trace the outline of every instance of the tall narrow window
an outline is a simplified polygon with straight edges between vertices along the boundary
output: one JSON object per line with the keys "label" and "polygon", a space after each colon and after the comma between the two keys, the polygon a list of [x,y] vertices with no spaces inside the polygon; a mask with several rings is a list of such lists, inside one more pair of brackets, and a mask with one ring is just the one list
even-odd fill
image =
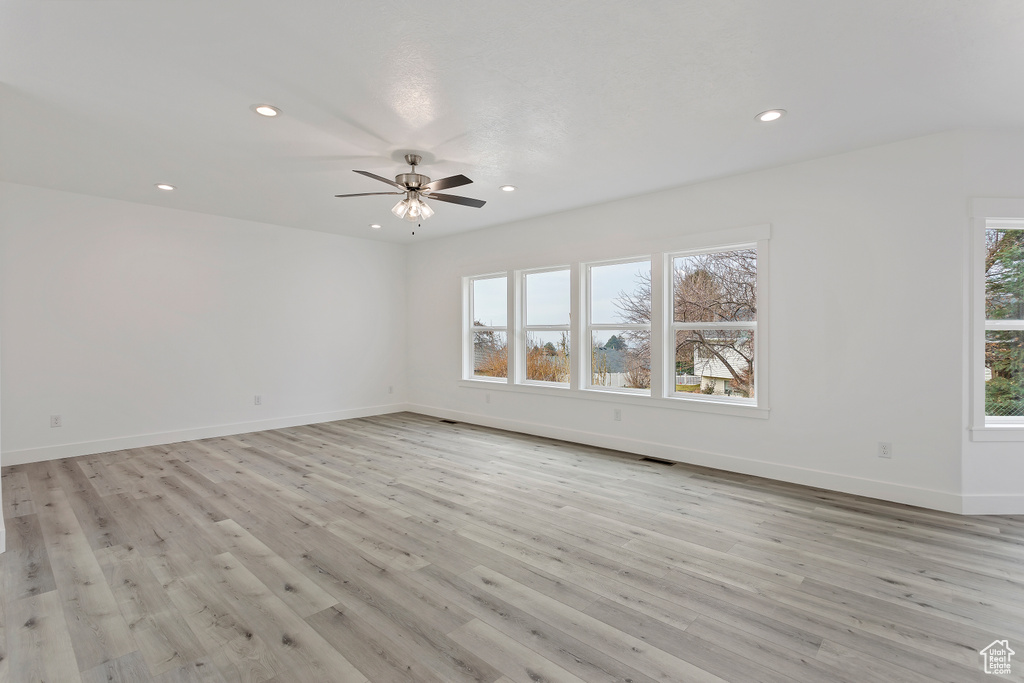
{"label": "tall narrow window", "polygon": [[471,356],[468,360],[472,378],[507,378],[508,374],[507,276],[498,276],[471,278],[469,290],[469,306],[470,322],[467,332],[471,338],[467,348],[471,350]]}
{"label": "tall narrow window", "polygon": [[993,424],[1024,423],[1024,221],[1003,221],[987,221],[985,233],[984,272],[985,287],[984,406],[985,422]]}
{"label": "tall narrow window", "polygon": [[530,383],[537,382],[568,385],[570,378],[570,270],[564,269],[529,272],[523,276],[524,306],[524,339],[519,345],[523,380]]}
{"label": "tall narrow window", "polygon": [[650,259],[606,264],[593,264],[588,267],[588,289],[589,295],[587,335],[590,343],[590,378],[588,388],[610,389],[649,394],[651,365],[651,264]]}
{"label": "tall narrow window", "polygon": [[676,255],[671,260],[672,279],[671,290],[672,312],[671,334],[675,349],[675,363],[669,383],[675,396],[700,395],[747,403],[755,397],[757,294],[757,252],[753,247]]}

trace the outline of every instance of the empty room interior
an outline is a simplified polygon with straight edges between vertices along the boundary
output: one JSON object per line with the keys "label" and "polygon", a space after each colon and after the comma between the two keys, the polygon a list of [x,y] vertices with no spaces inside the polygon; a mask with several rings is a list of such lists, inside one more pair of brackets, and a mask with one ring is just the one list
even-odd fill
{"label": "empty room interior", "polygon": [[1024,680],[1024,88],[1024,6],[1011,0],[729,1],[442,3],[14,1],[0,3],[0,588],[0,681],[215,683],[895,682]]}

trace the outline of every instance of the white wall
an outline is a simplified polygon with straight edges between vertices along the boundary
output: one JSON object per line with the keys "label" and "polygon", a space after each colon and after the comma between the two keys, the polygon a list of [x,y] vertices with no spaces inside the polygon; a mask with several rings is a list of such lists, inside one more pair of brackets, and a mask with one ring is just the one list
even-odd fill
{"label": "white wall", "polygon": [[[960,510],[964,348],[962,274],[967,202],[963,185],[964,134],[942,134],[677,189],[418,244],[409,251],[409,379],[411,404],[430,414],[570,439],[947,510]],[[772,224],[770,292],[770,418],[763,420],[622,404],[622,422],[612,421],[612,404],[592,400],[460,387],[460,277],[506,269],[536,267],[673,249],[680,236],[764,223]],[[893,459],[877,458],[878,441],[893,442]]]}
{"label": "white wall", "polygon": [[[2,382],[3,465],[384,412],[405,400],[405,265],[403,248],[382,243],[11,184],[0,184],[0,297],[0,327],[3,331]],[[63,427],[49,427],[51,414],[61,414]],[[255,394],[261,394],[263,405],[254,405]]]}
{"label": "white wall", "polygon": [[[974,442],[967,437],[965,246],[970,197],[1024,196],[1018,160],[1024,157],[1024,133],[940,134],[417,244],[411,248],[9,184],[0,183],[0,303],[3,460],[6,464],[412,408],[431,414],[564,438],[915,504],[957,511],[1024,513],[1024,444]],[[460,385],[461,276],[671,250],[683,235],[771,223],[770,339],[771,415],[765,420],[554,396],[469,388]],[[894,459],[877,459],[877,441],[893,442]],[[64,427],[49,428],[50,414],[61,414]],[[611,420],[613,407],[622,409],[622,422]]]}

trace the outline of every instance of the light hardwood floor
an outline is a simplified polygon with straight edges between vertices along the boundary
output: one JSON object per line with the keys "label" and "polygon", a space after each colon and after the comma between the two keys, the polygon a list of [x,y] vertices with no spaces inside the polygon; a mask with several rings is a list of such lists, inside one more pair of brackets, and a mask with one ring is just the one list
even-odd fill
{"label": "light hardwood floor", "polygon": [[694,467],[646,462],[635,456],[404,413],[3,468],[2,480],[9,550],[0,557],[1,682],[346,681],[398,682],[689,681],[773,682],[814,681],[992,681],[982,671],[980,649],[1001,638],[1021,653],[1014,670],[1024,671],[1024,517],[962,517]]}

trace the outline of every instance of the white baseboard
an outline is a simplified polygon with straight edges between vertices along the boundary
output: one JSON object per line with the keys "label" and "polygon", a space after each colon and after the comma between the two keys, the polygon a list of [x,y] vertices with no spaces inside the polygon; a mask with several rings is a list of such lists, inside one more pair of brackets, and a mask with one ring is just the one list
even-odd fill
{"label": "white baseboard", "polygon": [[[85,442],[65,444],[4,452],[0,461],[4,466],[30,463],[76,456],[252,432],[407,411],[475,424],[692,464],[927,508],[969,515],[1024,514],[1024,495],[966,495],[902,485],[718,453],[689,449],[667,444],[605,435],[547,425],[437,408],[423,405],[402,403],[368,407],[158,433],[128,436]],[[0,519],[0,553],[5,547],[5,530]]]}
{"label": "white baseboard", "polygon": [[963,495],[963,515],[1024,515],[1024,494],[1016,495]]}
{"label": "white baseboard", "polygon": [[718,453],[697,450],[666,444],[599,434],[578,430],[449,410],[411,403],[407,410],[431,416],[617,450],[684,463],[703,466],[894,502],[932,509],[963,514],[961,496],[956,493],[914,487]]}
{"label": "white baseboard", "polygon": [[85,442],[63,444],[3,452],[0,462],[3,466],[24,464],[105,452],[160,445],[192,440],[233,435],[272,429],[277,429],[333,421],[378,415],[408,410],[408,404],[390,404],[312,414],[275,418],[249,422],[219,425],[166,432],[118,437]]}

